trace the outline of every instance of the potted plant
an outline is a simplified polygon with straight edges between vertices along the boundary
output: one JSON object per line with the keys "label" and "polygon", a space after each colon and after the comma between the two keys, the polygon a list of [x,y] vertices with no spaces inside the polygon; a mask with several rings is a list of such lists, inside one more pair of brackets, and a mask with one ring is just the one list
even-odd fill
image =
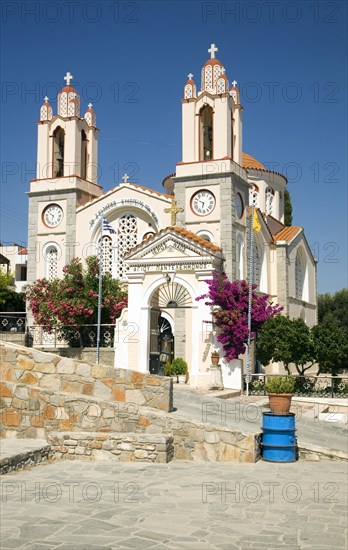
{"label": "potted plant", "polygon": [[188,368],[187,364],[184,360],[184,359],[180,357],[173,359],[171,366],[172,375],[176,376],[177,378],[177,382],[184,383],[186,383],[187,374],[188,372]]}
{"label": "potted plant", "polygon": [[290,410],[292,395],[293,397],[295,381],[292,375],[289,376],[272,376],[268,378],[265,385],[265,389],[268,395],[269,399],[269,406],[272,412],[276,414],[288,414]]}

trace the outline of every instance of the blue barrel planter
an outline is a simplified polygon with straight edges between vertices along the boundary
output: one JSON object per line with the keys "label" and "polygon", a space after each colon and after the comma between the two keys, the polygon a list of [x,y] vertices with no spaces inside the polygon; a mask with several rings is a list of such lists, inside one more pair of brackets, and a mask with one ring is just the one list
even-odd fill
{"label": "blue barrel planter", "polygon": [[277,414],[270,412],[264,412],[263,414],[262,437],[261,444],[263,460],[273,462],[295,462],[297,459],[297,443],[295,433],[295,417],[294,413],[285,414]]}

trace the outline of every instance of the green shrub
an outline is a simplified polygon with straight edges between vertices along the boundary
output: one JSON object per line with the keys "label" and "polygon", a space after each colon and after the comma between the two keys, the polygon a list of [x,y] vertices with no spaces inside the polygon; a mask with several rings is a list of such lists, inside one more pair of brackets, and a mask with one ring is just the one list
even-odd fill
{"label": "green shrub", "polygon": [[179,357],[173,360],[171,366],[171,374],[177,376],[182,375],[186,375],[188,371],[188,367],[186,362],[185,362],[183,358]]}
{"label": "green shrub", "polygon": [[268,378],[265,385],[265,389],[267,393],[276,393],[280,394],[287,393],[293,393],[294,389],[295,382],[293,376],[273,376]]}
{"label": "green shrub", "polygon": [[164,375],[167,376],[171,376],[173,374],[172,370],[172,366],[170,362],[168,360],[163,367]]}

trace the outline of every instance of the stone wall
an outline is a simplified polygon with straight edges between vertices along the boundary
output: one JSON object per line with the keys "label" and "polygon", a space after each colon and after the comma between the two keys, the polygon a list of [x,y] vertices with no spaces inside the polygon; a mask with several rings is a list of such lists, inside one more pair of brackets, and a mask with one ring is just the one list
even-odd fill
{"label": "stone wall", "polygon": [[[111,441],[97,450],[110,452],[116,459],[120,450],[122,455],[119,460],[140,460],[141,456],[147,461],[156,458],[151,452],[157,436],[165,437],[167,458],[171,456],[170,443],[172,436],[174,443],[174,455],[177,460],[254,462],[259,459],[260,449],[259,434],[237,432],[227,427],[191,421],[172,412],[172,379],[142,373],[93,365],[83,362],[8,344],[1,348],[0,418],[2,423],[1,437],[36,438],[49,439],[52,433],[69,432],[69,440],[85,443],[64,445],[69,449],[80,447],[78,453],[67,450],[66,455],[96,456],[88,450],[93,448],[91,441]],[[98,439],[97,434],[107,434],[106,439]],[[156,452],[160,453],[162,448],[155,446]],[[145,439],[138,438],[142,433]],[[131,434],[135,436],[129,440]],[[122,448],[123,443],[128,443]]]}
{"label": "stone wall", "polygon": [[40,438],[49,437],[51,433],[66,432],[72,433],[89,432],[124,434],[168,435],[172,434],[174,438],[174,457],[179,460],[256,462],[260,454],[259,434],[236,432],[227,427],[186,420],[175,415],[133,403],[119,403],[106,401],[88,396],[80,396],[45,390],[32,386],[7,382],[2,386],[3,396],[1,401],[0,416],[2,427],[1,437]]}
{"label": "stone wall", "polygon": [[123,369],[117,369],[101,365],[96,365],[70,358],[63,358],[58,355],[2,342],[0,346],[1,371],[0,371],[2,383],[11,382],[33,386],[43,389],[89,396],[113,402],[128,402],[140,405],[144,405],[166,411],[172,410],[173,393],[172,388],[172,379]]}
{"label": "stone wall", "polygon": [[173,435],[127,433],[118,434],[89,432],[78,433],[71,432],[69,433],[50,433],[48,440],[57,458],[87,458],[101,460],[110,460],[132,462],[141,462],[164,463],[170,462],[174,456]]}

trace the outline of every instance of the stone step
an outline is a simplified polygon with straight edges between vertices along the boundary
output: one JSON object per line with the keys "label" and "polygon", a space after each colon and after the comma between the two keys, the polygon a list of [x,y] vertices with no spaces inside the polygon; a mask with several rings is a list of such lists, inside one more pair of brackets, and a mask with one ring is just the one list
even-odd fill
{"label": "stone step", "polygon": [[0,475],[4,475],[13,471],[32,467],[54,458],[54,452],[52,449],[50,444],[45,440],[37,439],[38,440],[24,439],[1,439],[0,446]]}
{"label": "stone step", "polygon": [[57,458],[64,458],[75,459],[88,458],[98,460],[110,460],[126,462],[135,462],[168,463],[174,458],[174,437],[170,434],[160,434],[140,433],[128,432],[130,433],[92,432],[53,432],[48,435],[48,439]]}

